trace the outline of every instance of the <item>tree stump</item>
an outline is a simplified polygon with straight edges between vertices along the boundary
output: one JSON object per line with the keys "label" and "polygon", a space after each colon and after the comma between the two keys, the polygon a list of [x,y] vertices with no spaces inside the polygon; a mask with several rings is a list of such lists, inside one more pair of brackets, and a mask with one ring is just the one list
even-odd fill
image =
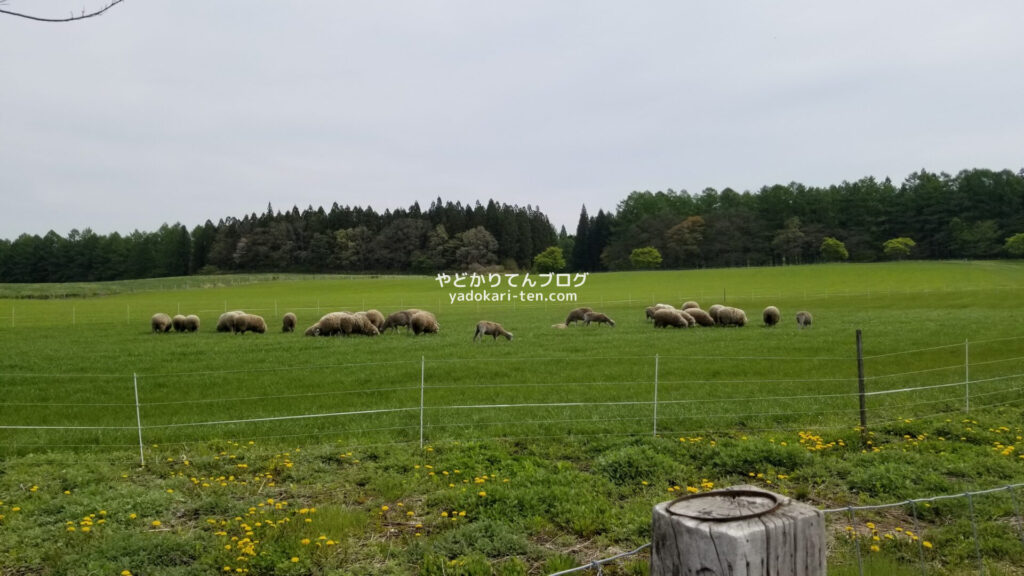
{"label": "tree stump", "polygon": [[653,512],[650,576],[824,576],[826,572],[825,521],[822,511],[783,496],[751,486],[743,485],[726,489],[692,495],[655,505]]}

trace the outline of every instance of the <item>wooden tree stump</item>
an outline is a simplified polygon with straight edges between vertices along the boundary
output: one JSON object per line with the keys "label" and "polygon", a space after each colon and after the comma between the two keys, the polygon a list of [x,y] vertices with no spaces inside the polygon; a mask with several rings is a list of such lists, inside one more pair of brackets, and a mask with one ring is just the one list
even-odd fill
{"label": "wooden tree stump", "polygon": [[720,490],[687,496],[676,500],[657,504],[653,511],[652,534],[651,576],[824,576],[826,572],[825,521],[822,511],[783,496],[751,486],[742,485]]}

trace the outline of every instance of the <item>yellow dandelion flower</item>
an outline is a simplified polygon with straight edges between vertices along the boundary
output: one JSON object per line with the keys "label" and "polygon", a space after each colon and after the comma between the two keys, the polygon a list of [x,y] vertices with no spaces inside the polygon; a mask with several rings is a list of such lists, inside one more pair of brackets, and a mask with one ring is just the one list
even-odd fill
{"label": "yellow dandelion flower", "polygon": [[388,511],[390,506],[384,505],[381,506],[381,511],[384,512]]}
{"label": "yellow dandelion flower", "polygon": [[486,497],[487,495],[488,494],[484,491],[481,491],[477,494],[481,497]]}
{"label": "yellow dandelion flower", "polygon": [[305,538],[300,541],[300,543],[303,545],[309,545],[311,541],[309,538]]}
{"label": "yellow dandelion flower", "polygon": [[157,527],[161,526],[162,522],[158,520],[155,520],[151,522],[151,524],[153,527]]}
{"label": "yellow dandelion flower", "polygon": [[933,547],[932,543],[929,541],[923,541],[922,544],[923,547],[930,549],[934,548]]}
{"label": "yellow dandelion flower", "polygon": [[870,549],[872,552],[876,552],[880,551],[880,547],[877,545],[872,545],[871,544]]}
{"label": "yellow dandelion flower", "polygon": [[293,557],[289,560],[293,563],[297,563],[300,561],[298,557]]}
{"label": "yellow dandelion flower", "polygon": [[121,576],[132,576],[132,572],[131,571],[126,569],[121,572]]}

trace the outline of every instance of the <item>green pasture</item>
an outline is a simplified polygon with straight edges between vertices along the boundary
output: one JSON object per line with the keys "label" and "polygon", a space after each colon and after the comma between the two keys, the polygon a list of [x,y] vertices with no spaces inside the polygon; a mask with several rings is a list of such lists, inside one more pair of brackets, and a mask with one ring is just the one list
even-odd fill
{"label": "green pasture", "polygon": [[[632,548],[648,540],[650,505],[683,492],[747,482],[782,491],[824,507],[895,501],[1024,481],[1024,464],[1015,452],[1024,424],[1024,265],[1000,262],[911,263],[592,274],[578,287],[532,289],[541,293],[576,294],[577,302],[451,303],[450,293],[469,293],[425,277],[244,276],[179,278],[98,285],[0,286],[0,416],[0,565],[15,573],[95,573],[141,565],[145,574],[207,573],[228,566],[268,574],[541,574]],[[920,530],[934,545],[924,557],[916,541],[900,539],[911,524],[906,510],[854,519],[858,532],[868,520],[883,526],[878,553],[859,540],[864,557],[889,572],[972,573],[971,527],[946,521],[964,517],[964,502],[937,504]],[[315,338],[300,333],[327,311],[375,308],[385,313],[411,307],[432,310],[441,324],[441,333]],[[642,308],[660,301],[678,306],[686,300],[743,307],[750,321],[745,328],[653,329]],[[1024,555],[1012,527],[1014,500],[995,497],[979,506],[1003,532],[983,538],[988,572],[1014,574]],[[222,532],[244,538],[250,516],[300,524],[262,535],[255,557],[223,549]],[[237,335],[214,332],[218,314],[238,308],[265,317],[268,333]],[[155,312],[199,314],[203,326],[197,334],[153,334],[148,323]],[[589,306],[614,318],[616,326],[553,328],[576,306]],[[868,429],[860,434],[855,332],[862,330]],[[848,574],[857,550],[836,519],[832,563]],[[472,342],[477,320],[500,321],[516,339]],[[109,508],[109,527],[92,529],[107,540],[83,541],[81,517]],[[767,304],[781,308],[784,321],[772,329],[761,327],[760,312]],[[300,506],[322,508],[313,528],[301,529]],[[299,316],[298,333],[282,334],[279,320],[286,311]],[[643,561],[625,562],[605,573],[645,573]],[[799,331],[793,318],[799,309],[814,313],[813,327]],[[310,548],[322,531],[337,542],[334,548]],[[292,507],[267,512],[266,498],[292,501]],[[131,564],[136,546],[145,560]]]}

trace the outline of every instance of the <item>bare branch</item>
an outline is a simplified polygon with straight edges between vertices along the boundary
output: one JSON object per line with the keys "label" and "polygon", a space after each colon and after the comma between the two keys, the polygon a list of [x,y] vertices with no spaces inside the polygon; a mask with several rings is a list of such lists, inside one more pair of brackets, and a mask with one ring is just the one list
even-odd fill
{"label": "bare branch", "polygon": [[[83,8],[81,15],[72,15],[66,18],[47,18],[39,17],[13,11],[0,9],[0,14],[5,14],[19,17],[35,21],[52,23],[63,22],[70,22],[89,18],[100,15],[118,4],[122,3],[125,0],[112,0],[111,2],[100,9],[93,12],[86,13]],[[0,4],[6,4],[5,0],[0,0]]]}

